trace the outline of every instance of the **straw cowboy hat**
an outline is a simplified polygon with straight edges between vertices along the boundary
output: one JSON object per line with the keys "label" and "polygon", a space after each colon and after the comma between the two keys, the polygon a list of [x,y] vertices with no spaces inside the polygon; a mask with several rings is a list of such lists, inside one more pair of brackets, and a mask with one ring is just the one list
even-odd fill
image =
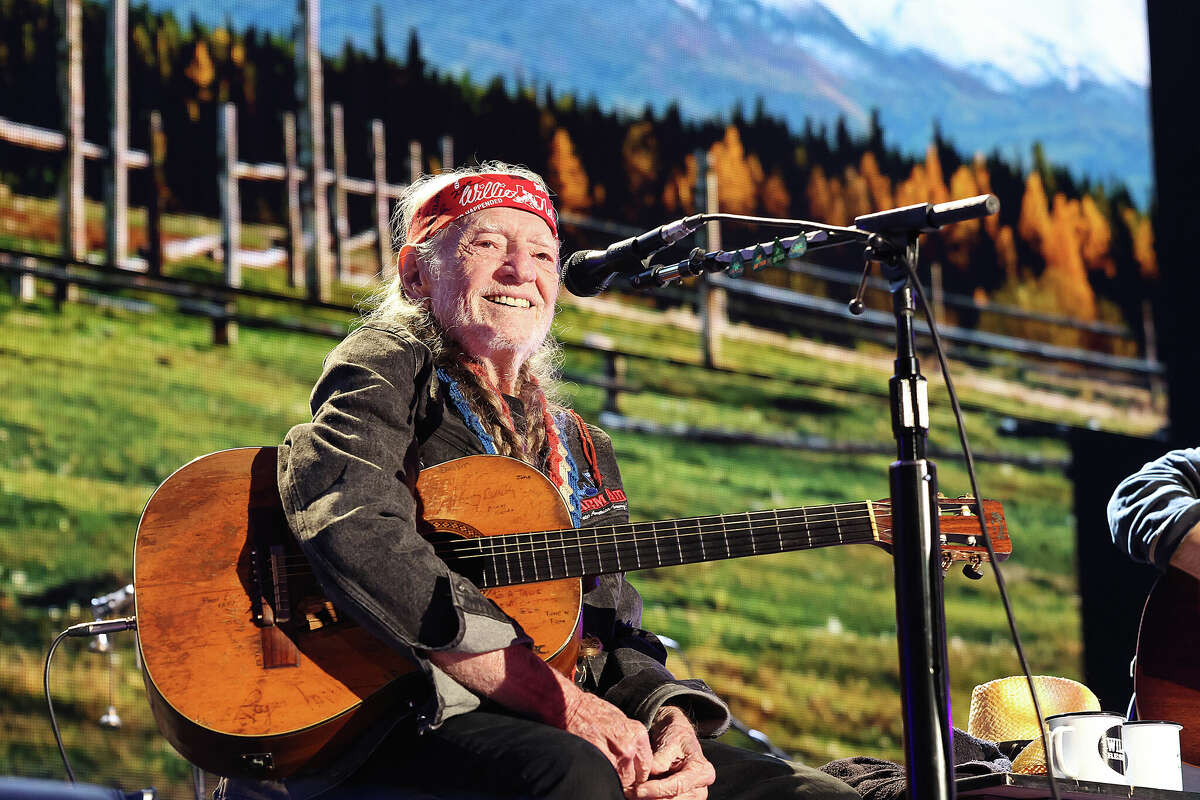
{"label": "straw cowboy hat", "polygon": [[[1010,753],[1019,748],[1020,752],[1013,759],[1013,772],[1025,774],[1045,774],[1046,768],[1038,721],[1025,676],[1011,676],[976,685],[972,693],[967,732],[974,737],[997,742],[1002,750]],[[1043,717],[1064,713],[1101,710],[1099,700],[1093,692],[1081,683],[1065,678],[1050,676],[1033,676],[1033,682]]]}

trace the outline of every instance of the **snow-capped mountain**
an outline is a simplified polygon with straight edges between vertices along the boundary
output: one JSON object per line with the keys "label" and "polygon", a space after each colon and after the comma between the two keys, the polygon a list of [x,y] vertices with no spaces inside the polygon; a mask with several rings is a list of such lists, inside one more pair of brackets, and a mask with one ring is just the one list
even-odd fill
{"label": "snow-capped mountain", "polygon": [[[1040,140],[1049,159],[1094,179],[1124,181],[1140,204],[1147,201],[1152,183],[1147,85],[1138,81],[1138,62],[1099,59],[1103,44],[1084,46],[1072,38],[1057,44],[1053,28],[994,23],[985,18],[913,17],[912,5],[893,0],[616,0],[600,3],[559,0],[388,0],[382,2],[386,40],[393,55],[402,56],[411,27],[417,29],[425,59],[440,70],[469,74],[481,82],[499,75],[598,98],[604,105],[639,112],[648,102],[659,109],[675,101],[687,116],[727,115],[738,101],[749,110],[760,96],[770,112],[786,117],[798,131],[806,118],[830,124],[843,115],[853,130],[864,130],[872,109],[878,107],[888,144],[916,154],[925,151],[936,119],[945,135],[964,151],[992,151],[1029,165],[1031,143]],[[156,7],[172,7],[184,19],[191,13],[213,24],[228,18],[274,31],[288,28],[296,16],[292,0],[238,0],[225,7],[200,0],[153,1]],[[367,50],[372,40],[372,1],[325,2],[321,6],[323,48],[336,53],[348,38]],[[884,6],[890,16],[850,17],[846,7]],[[1131,41],[1146,34],[1143,25],[1128,25]]]}

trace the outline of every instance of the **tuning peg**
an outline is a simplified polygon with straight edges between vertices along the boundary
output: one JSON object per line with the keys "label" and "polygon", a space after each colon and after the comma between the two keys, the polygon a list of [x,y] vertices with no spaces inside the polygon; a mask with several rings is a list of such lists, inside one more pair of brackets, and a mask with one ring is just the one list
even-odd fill
{"label": "tuning peg", "polygon": [[968,578],[974,580],[978,580],[984,577],[982,566],[982,559],[976,556],[966,563],[963,568],[963,574]]}

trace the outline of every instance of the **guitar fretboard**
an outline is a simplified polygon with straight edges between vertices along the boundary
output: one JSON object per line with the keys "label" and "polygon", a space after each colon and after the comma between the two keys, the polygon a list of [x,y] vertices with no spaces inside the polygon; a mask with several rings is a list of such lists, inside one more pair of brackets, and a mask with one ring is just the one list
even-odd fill
{"label": "guitar fretboard", "polygon": [[875,542],[878,537],[871,502],[858,502],[660,521],[460,539],[438,545],[437,552],[444,559],[459,566],[483,588],[603,574],[808,549],[832,545]]}

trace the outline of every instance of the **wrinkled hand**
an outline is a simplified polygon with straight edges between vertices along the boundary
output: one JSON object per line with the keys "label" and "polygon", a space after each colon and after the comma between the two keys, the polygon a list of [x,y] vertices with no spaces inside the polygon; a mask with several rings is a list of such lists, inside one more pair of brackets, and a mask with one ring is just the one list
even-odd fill
{"label": "wrinkled hand", "polygon": [[650,800],[660,798],[675,798],[679,800],[706,800],[708,787],[715,779],[715,770],[704,756],[692,724],[680,708],[664,705],[657,713],[650,730],[654,754],[650,766],[651,779],[636,787],[635,797],[639,800]]}
{"label": "wrinkled hand", "polygon": [[615,706],[597,696],[584,692],[577,692],[571,699],[567,710],[565,730],[593,744],[606,756],[617,772],[626,798],[634,798],[636,789],[644,784],[650,774],[653,756],[647,731],[643,724],[629,718]]}

